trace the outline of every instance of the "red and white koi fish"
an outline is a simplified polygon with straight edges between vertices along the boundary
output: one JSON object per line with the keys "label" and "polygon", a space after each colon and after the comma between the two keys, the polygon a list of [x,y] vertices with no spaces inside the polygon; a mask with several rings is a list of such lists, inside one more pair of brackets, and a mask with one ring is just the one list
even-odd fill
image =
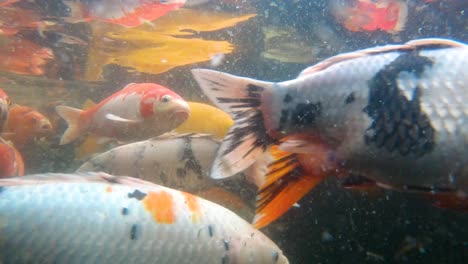
{"label": "red and white koi fish", "polygon": [[135,27],[152,21],[164,15],[173,10],[180,8],[185,4],[186,0],[121,0],[117,1],[101,0],[94,0],[92,1],[66,1],[65,3],[71,10],[70,18],[66,19],[72,22],[77,22],[97,20],[120,25],[127,27]]}
{"label": "red and white koi fish", "polygon": [[115,139],[124,141],[129,140],[148,139],[162,134],[175,128],[188,118],[190,110],[187,102],[174,92],[163,86],[151,83],[131,83],[118,92],[105,99],[98,104],[86,110],[82,110],[65,106],[57,106],[56,111],[68,124],[68,128],[62,137],[60,144],[67,144],[88,132],[107,138]]}
{"label": "red and white koi fish", "polygon": [[364,0],[350,1],[334,0],[330,2],[332,13],[337,20],[342,23],[345,28],[353,32],[360,31],[374,31],[379,30],[394,33],[403,30],[407,20],[408,7],[406,1],[396,0]]}
{"label": "red and white koi fish", "polygon": [[221,145],[210,176],[217,179],[228,177],[247,168],[265,154],[272,157],[266,176],[260,189],[255,226],[262,227],[276,219],[325,177],[332,175],[359,175],[374,181],[377,186],[405,191],[413,191],[445,198],[441,206],[447,205],[447,196],[457,197],[458,203],[468,204],[468,76],[464,67],[468,62],[468,46],[462,43],[444,39],[418,39],[399,45],[390,45],[366,49],[334,56],[304,70],[297,79],[277,83],[265,82],[214,71],[197,69],[192,71],[195,78],[205,93],[217,106],[230,114],[235,121]]}
{"label": "red and white koi fish", "polygon": [[221,263],[286,264],[288,260],[274,242],[228,209],[190,194],[129,177],[116,177],[103,173],[91,174],[52,174],[34,175],[0,180],[0,239],[0,262],[5,263],[144,263]]}

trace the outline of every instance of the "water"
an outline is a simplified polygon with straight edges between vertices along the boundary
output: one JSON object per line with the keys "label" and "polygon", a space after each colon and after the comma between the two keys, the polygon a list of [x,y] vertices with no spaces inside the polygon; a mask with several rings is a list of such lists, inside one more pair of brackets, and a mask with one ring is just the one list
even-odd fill
{"label": "water", "polygon": [[[53,111],[55,105],[63,104],[81,108],[86,98],[98,102],[132,82],[154,82],[170,88],[187,100],[210,103],[191,75],[190,68],[213,68],[217,70],[261,80],[277,81],[293,79],[305,67],[335,54],[390,43],[401,43],[412,39],[428,37],[444,37],[468,43],[468,3],[462,0],[404,1],[408,11],[404,29],[394,33],[379,31],[350,31],[332,13],[333,8],[345,7],[350,1],[313,1],[309,0],[281,1],[215,1],[183,8],[189,10],[181,20],[174,11],[136,29],[129,29],[103,22],[66,23],[62,18],[68,15],[67,8],[60,0],[20,1],[1,9],[28,10],[42,14],[43,19],[55,24],[43,27],[23,26],[15,35],[1,36],[1,54],[11,54],[12,40],[23,44],[27,41],[50,49],[55,56],[40,67],[44,71],[34,76],[28,68],[22,72],[13,71],[4,56],[0,73],[0,85],[9,95],[14,103],[34,107],[49,117],[56,128],[53,135],[30,143],[20,149],[25,161],[25,174],[52,172],[74,172],[83,162],[74,158],[80,142],[62,146],[58,142],[67,125]],[[366,192],[345,190],[337,186],[336,180],[330,178],[304,197],[301,201],[278,220],[263,230],[283,251],[292,263],[466,263],[468,259],[468,217],[466,213],[434,208],[421,196],[384,190]],[[249,14],[257,14],[252,18],[241,17]],[[243,199],[253,199],[251,195],[243,195]],[[239,18],[235,23],[227,18]],[[209,23],[197,22],[203,20],[204,16]],[[19,60],[28,60],[30,55]]]}

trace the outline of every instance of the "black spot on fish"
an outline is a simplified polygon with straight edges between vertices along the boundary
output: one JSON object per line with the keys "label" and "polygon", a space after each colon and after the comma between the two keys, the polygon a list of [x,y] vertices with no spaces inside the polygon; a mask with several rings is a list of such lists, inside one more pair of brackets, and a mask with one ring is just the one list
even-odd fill
{"label": "black spot on fish", "polygon": [[315,103],[309,102],[305,103],[298,103],[295,108],[292,112],[291,117],[291,122],[293,127],[296,128],[302,128],[315,124],[315,122],[318,116],[320,116],[322,109],[321,103],[319,102]]}
{"label": "black spot on fish", "polygon": [[134,198],[141,201],[142,200],[146,197],[147,194],[140,191],[141,190],[136,189],[133,193],[128,193],[128,198]]}
{"label": "black spot on fish", "polygon": [[103,177],[104,180],[110,183],[112,183],[117,184],[119,181],[118,177],[111,176],[113,177]]}
{"label": "black spot on fish", "polygon": [[281,131],[285,128],[288,121],[290,117],[289,118],[291,111],[288,109],[283,109],[281,112],[280,120],[279,123],[278,130]]}
{"label": "black spot on fish", "polygon": [[345,104],[349,104],[355,101],[355,97],[354,92],[352,92],[346,97],[345,102]]}
{"label": "black spot on fish", "polygon": [[136,240],[137,238],[137,226],[138,225],[134,224],[131,226],[130,235],[130,239],[132,240]]}
{"label": "black spot on fish", "polygon": [[228,240],[224,239],[223,241],[224,247],[226,251],[229,251],[230,247],[230,242]]}
{"label": "black spot on fish", "polygon": [[123,215],[128,215],[128,208],[124,208],[126,207],[122,208],[121,213]]}
{"label": "black spot on fish", "polygon": [[208,225],[208,232],[210,237],[213,237],[214,233],[214,226],[212,225]]}
{"label": "black spot on fish", "polygon": [[420,77],[426,67],[430,67],[434,64],[431,59],[420,55],[417,51],[410,51],[402,54],[380,71],[368,82],[369,88],[369,100],[368,105],[364,108],[364,112],[373,120],[365,136],[365,143],[374,145],[379,148],[383,148],[390,152],[397,151],[402,155],[406,155],[411,153],[417,156],[421,156],[432,151],[435,143],[434,134],[435,132],[427,115],[421,110],[420,103],[420,99],[422,91],[420,87],[415,87],[411,99],[406,98],[403,92],[399,89],[397,81],[398,75],[402,72],[408,72]]}
{"label": "black spot on fish", "polygon": [[292,101],[293,99],[293,97],[291,95],[287,94],[286,95],[283,100],[283,102],[287,104],[288,103]]}
{"label": "black spot on fish", "polygon": [[[191,170],[196,174],[199,179],[203,179],[203,171],[202,167],[196,158],[193,152],[192,147],[192,140],[190,137],[186,137],[185,139],[184,137],[184,147],[183,151],[182,160],[186,162],[185,163],[184,169],[179,169],[181,170],[180,172],[178,168],[177,170],[177,175],[183,177],[187,176],[186,175],[186,170]],[[181,175],[178,174],[180,173]]]}

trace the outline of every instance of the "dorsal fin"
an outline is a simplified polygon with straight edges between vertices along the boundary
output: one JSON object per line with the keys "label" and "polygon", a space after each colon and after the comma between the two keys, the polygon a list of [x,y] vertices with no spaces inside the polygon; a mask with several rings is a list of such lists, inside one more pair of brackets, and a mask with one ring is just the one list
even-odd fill
{"label": "dorsal fin", "polygon": [[117,184],[129,186],[135,186],[158,187],[160,186],[153,183],[138,179],[124,176],[114,176],[106,173],[100,172],[91,172],[87,173],[74,173],[70,174],[60,173],[55,173],[37,174],[19,177],[0,179],[0,186],[4,187],[7,186],[34,185],[48,184],[61,183],[98,183]]}
{"label": "dorsal fin", "polygon": [[425,49],[435,49],[446,48],[463,47],[467,47],[466,44],[452,40],[436,38],[427,38],[425,39],[419,39],[410,41],[404,44],[394,44],[382,46],[374,47],[337,55],[324,60],[312,66],[305,69],[299,74],[298,78],[300,78],[317,72],[322,71],[335,64],[345,61],[362,57],[380,54],[382,53],[400,51],[407,51]]}

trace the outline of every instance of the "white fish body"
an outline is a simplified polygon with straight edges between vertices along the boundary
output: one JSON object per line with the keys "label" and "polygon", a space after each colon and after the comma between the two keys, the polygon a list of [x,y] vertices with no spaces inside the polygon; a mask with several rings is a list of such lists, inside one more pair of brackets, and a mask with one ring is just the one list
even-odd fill
{"label": "white fish body", "polygon": [[271,240],[229,210],[210,202],[189,194],[128,177],[116,177],[103,173],[85,175],[71,174],[53,174],[35,175],[0,180],[0,263],[289,263],[281,251]]}
{"label": "white fish body", "polygon": [[209,177],[209,173],[219,146],[220,142],[208,135],[198,134],[190,134],[174,135],[171,134],[147,140],[128,144],[111,149],[94,157],[82,165],[76,172],[105,172],[114,175],[127,175],[179,190],[194,192],[210,187],[214,186],[215,181]]}

